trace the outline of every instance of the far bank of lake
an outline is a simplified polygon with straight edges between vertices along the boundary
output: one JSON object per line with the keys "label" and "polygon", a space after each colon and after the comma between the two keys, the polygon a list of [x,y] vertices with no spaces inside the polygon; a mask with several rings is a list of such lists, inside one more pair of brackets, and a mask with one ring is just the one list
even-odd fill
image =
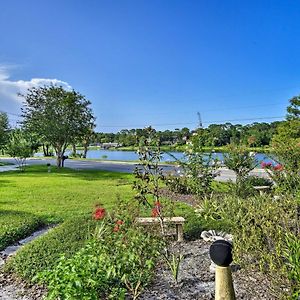
{"label": "far bank of lake", "polygon": [[[139,159],[138,154],[134,151],[111,150],[97,149],[92,149],[87,151],[87,159],[93,159],[113,161],[136,161]],[[184,159],[184,152],[164,152],[162,156],[162,162],[175,162],[176,160],[180,160]],[[258,163],[265,162],[273,162],[273,160],[263,153],[256,153],[255,156]],[[222,152],[214,152],[213,155],[216,160],[222,161],[224,160],[224,156]],[[41,152],[34,155],[38,157],[44,156]],[[72,150],[67,150],[65,155],[70,155]],[[77,153],[80,154],[84,151],[78,149]]]}

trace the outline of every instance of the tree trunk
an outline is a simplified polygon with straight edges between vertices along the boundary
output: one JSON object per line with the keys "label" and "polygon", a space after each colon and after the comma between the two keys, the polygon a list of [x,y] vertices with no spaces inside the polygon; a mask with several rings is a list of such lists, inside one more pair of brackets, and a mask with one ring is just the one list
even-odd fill
{"label": "tree trunk", "polygon": [[43,152],[45,157],[49,157],[50,156],[49,151],[49,144],[44,144],[42,145],[43,149]]}
{"label": "tree trunk", "polygon": [[54,150],[56,150],[57,160],[57,166],[58,168],[62,167],[62,162],[63,152],[61,148],[62,147],[59,147]]}
{"label": "tree trunk", "polygon": [[77,154],[76,148],[76,144],[73,144],[72,147],[73,148],[72,153],[72,154],[75,158]]}
{"label": "tree trunk", "polygon": [[42,146],[43,147],[43,151],[45,158],[47,156],[46,151],[44,143]]}
{"label": "tree trunk", "polygon": [[88,149],[88,145],[86,142],[84,145],[84,149],[83,156],[81,157],[86,158]]}

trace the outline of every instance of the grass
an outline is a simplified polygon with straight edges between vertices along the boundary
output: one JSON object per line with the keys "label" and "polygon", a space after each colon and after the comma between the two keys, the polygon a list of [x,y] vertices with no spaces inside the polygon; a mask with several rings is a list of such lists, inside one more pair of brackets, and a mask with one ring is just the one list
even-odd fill
{"label": "grass", "polygon": [[15,172],[10,172],[0,173],[0,210],[1,214],[0,223],[0,249],[29,234],[41,225],[52,223],[56,223],[91,213],[95,204],[100,203],[109,209],[116,200],[117,193],[124,199],[128,200],[132,198],[132,191],[131,187],[132,175],[128,174],[89,170],[90,171],[77,171],[69,169],[65,169],[59,170],[53,167],[51,173],[47,173],[47,166],[32,166],[27,168],[25,173]]}
{"label": "grass", "polygon": [[24,173],[10,172],[0,173],[0,209],[10,211],[10,210],[30,213],[48,218],[50,220],[55,219],[60,220],[83,214],[91,211],[96,203],[101,203],[107,207],[111,207],[116,198],[115,195],[118,194],[127,199],[132,197],[131,183],[132,179],[132,175],[128,174],[104,171],[91,170],[85,171],[78,171],[65,168],[60,171],[53,167],[51,173],[47,173],[47,166],[29,166]]}

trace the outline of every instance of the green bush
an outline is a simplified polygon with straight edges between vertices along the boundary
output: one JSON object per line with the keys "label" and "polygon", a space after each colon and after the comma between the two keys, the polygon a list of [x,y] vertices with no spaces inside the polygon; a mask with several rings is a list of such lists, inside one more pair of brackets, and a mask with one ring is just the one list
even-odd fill
{"label": "green bush", "polygon": [[0,251],[19,240],[26,237],[36,230],[46,224],[43,219],[34,215],[29,213],[16,211],[6,210],[0,210]]}
{"label": "green bush", "polygon": [[[299,262],[299,253],[295,250],[300,245],[292,243],[288,244],[287,235],[296,236],[299,224],[297,217],[297,198],[283,197],[278,201],[274,201],[272,197],[251,197],[244,199],[232,196],[221,199],[216,199],[208,201],[207,205],[203,206],[199,217],[208,221],[214,220],[223,222],[230,225],[231,231],[234,236],[234,256],[236,261],[246,268],[255,268],[267,273],[270,278],[274,279],[274,288],[284,285],[289,288],[291,294],[295,288],[295,275],[298,280],[299,267],[296,267],[296,263]],[[291,267],[287,269],[286,264],[287,259],[291,263]]]}
{"label": "green bush", "polygon": [[270,186],[270,188],[273,184],[273,182],[269,179],[268,178],[255,176],[254,175],[252,176],[248,176],[246,179],[247,183],[251,185],[252,186]]}
{"label": "green bush", "polygon": [[82,217],[67,221],[61,225],[49,231],[48,233],[29,243],[17,252],[17,254],[10,259],[5,266],[5,271],[17,273],[20,276],[26,279],[31,279],[39,272],[52,267],[56,264],[60,256],[63,254],[68,258],[85,245],[87,238],[89,228],[91,228],[96,225],[86,217]]}
{"label": "green bush", "polygon": [[291,282],[291,298],[294,299],[300,299],[300,242],[299,238],[295,235],[291,234],[287,234],[286,237],[286,248],[284,252],[284,256],[288,263],[286,265],[286,272],[287,270],[288,277]]}
{"label": "green bush", "polygon": [[180,177],[173,175],[169,175],[164,178],[164,180],[165,182],[170,191],[181,194],[189,194],[192,192],[189,187],[187,178],[185,176],[181,177]]}
{"label": "green bush", "polygon": [[39,281],[47,284],[49,290],[48,299],[125,299],[125,295],[129,293],[135,300],[141,292],[143,288],[150,280],[152,276],[156,259],[160,252],[161,243],[149,234],[136,228],[129,227],[124,223],[118,226],[118,230],[115,230],[116,225],[110,224],[106,221],[102,221],[93,239],[89,241],[85,247],[78,252],[71,258],[61,257],[57,265],[52,269],[42,272],[38,277]]}

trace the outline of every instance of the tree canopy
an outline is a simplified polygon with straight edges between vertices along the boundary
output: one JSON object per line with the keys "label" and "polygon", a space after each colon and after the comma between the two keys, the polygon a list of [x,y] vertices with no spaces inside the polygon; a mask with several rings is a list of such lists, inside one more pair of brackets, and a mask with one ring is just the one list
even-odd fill
{"label": "tree canopy", "polygon": [[8,118],[6,113],[0,112],[0,149],[3,149],[5,146],[8,140],[9,130],[9,123]]}
{"label": "tree canopy", "polygon": [[287,108],[287,120],[291,120],[300,119],[300,95],[298,95],[289,100],[290,104]]}
{"label": "tree canopy", "polygon": [[94,126],[94,117],[90,106],[91,102],[82,95],[74,90],[68,91],[60,87],[52,86],[36,87],[29,89],[26,95],[22,95],[24,99],[24,107],[22,108],[23,124],[24,128],[30,132],[38,135],[40,139],[49,143],[55,149],[57,157],[57,166],[62,167],[63,157],[67,146],[75,142],[86,135]]}

